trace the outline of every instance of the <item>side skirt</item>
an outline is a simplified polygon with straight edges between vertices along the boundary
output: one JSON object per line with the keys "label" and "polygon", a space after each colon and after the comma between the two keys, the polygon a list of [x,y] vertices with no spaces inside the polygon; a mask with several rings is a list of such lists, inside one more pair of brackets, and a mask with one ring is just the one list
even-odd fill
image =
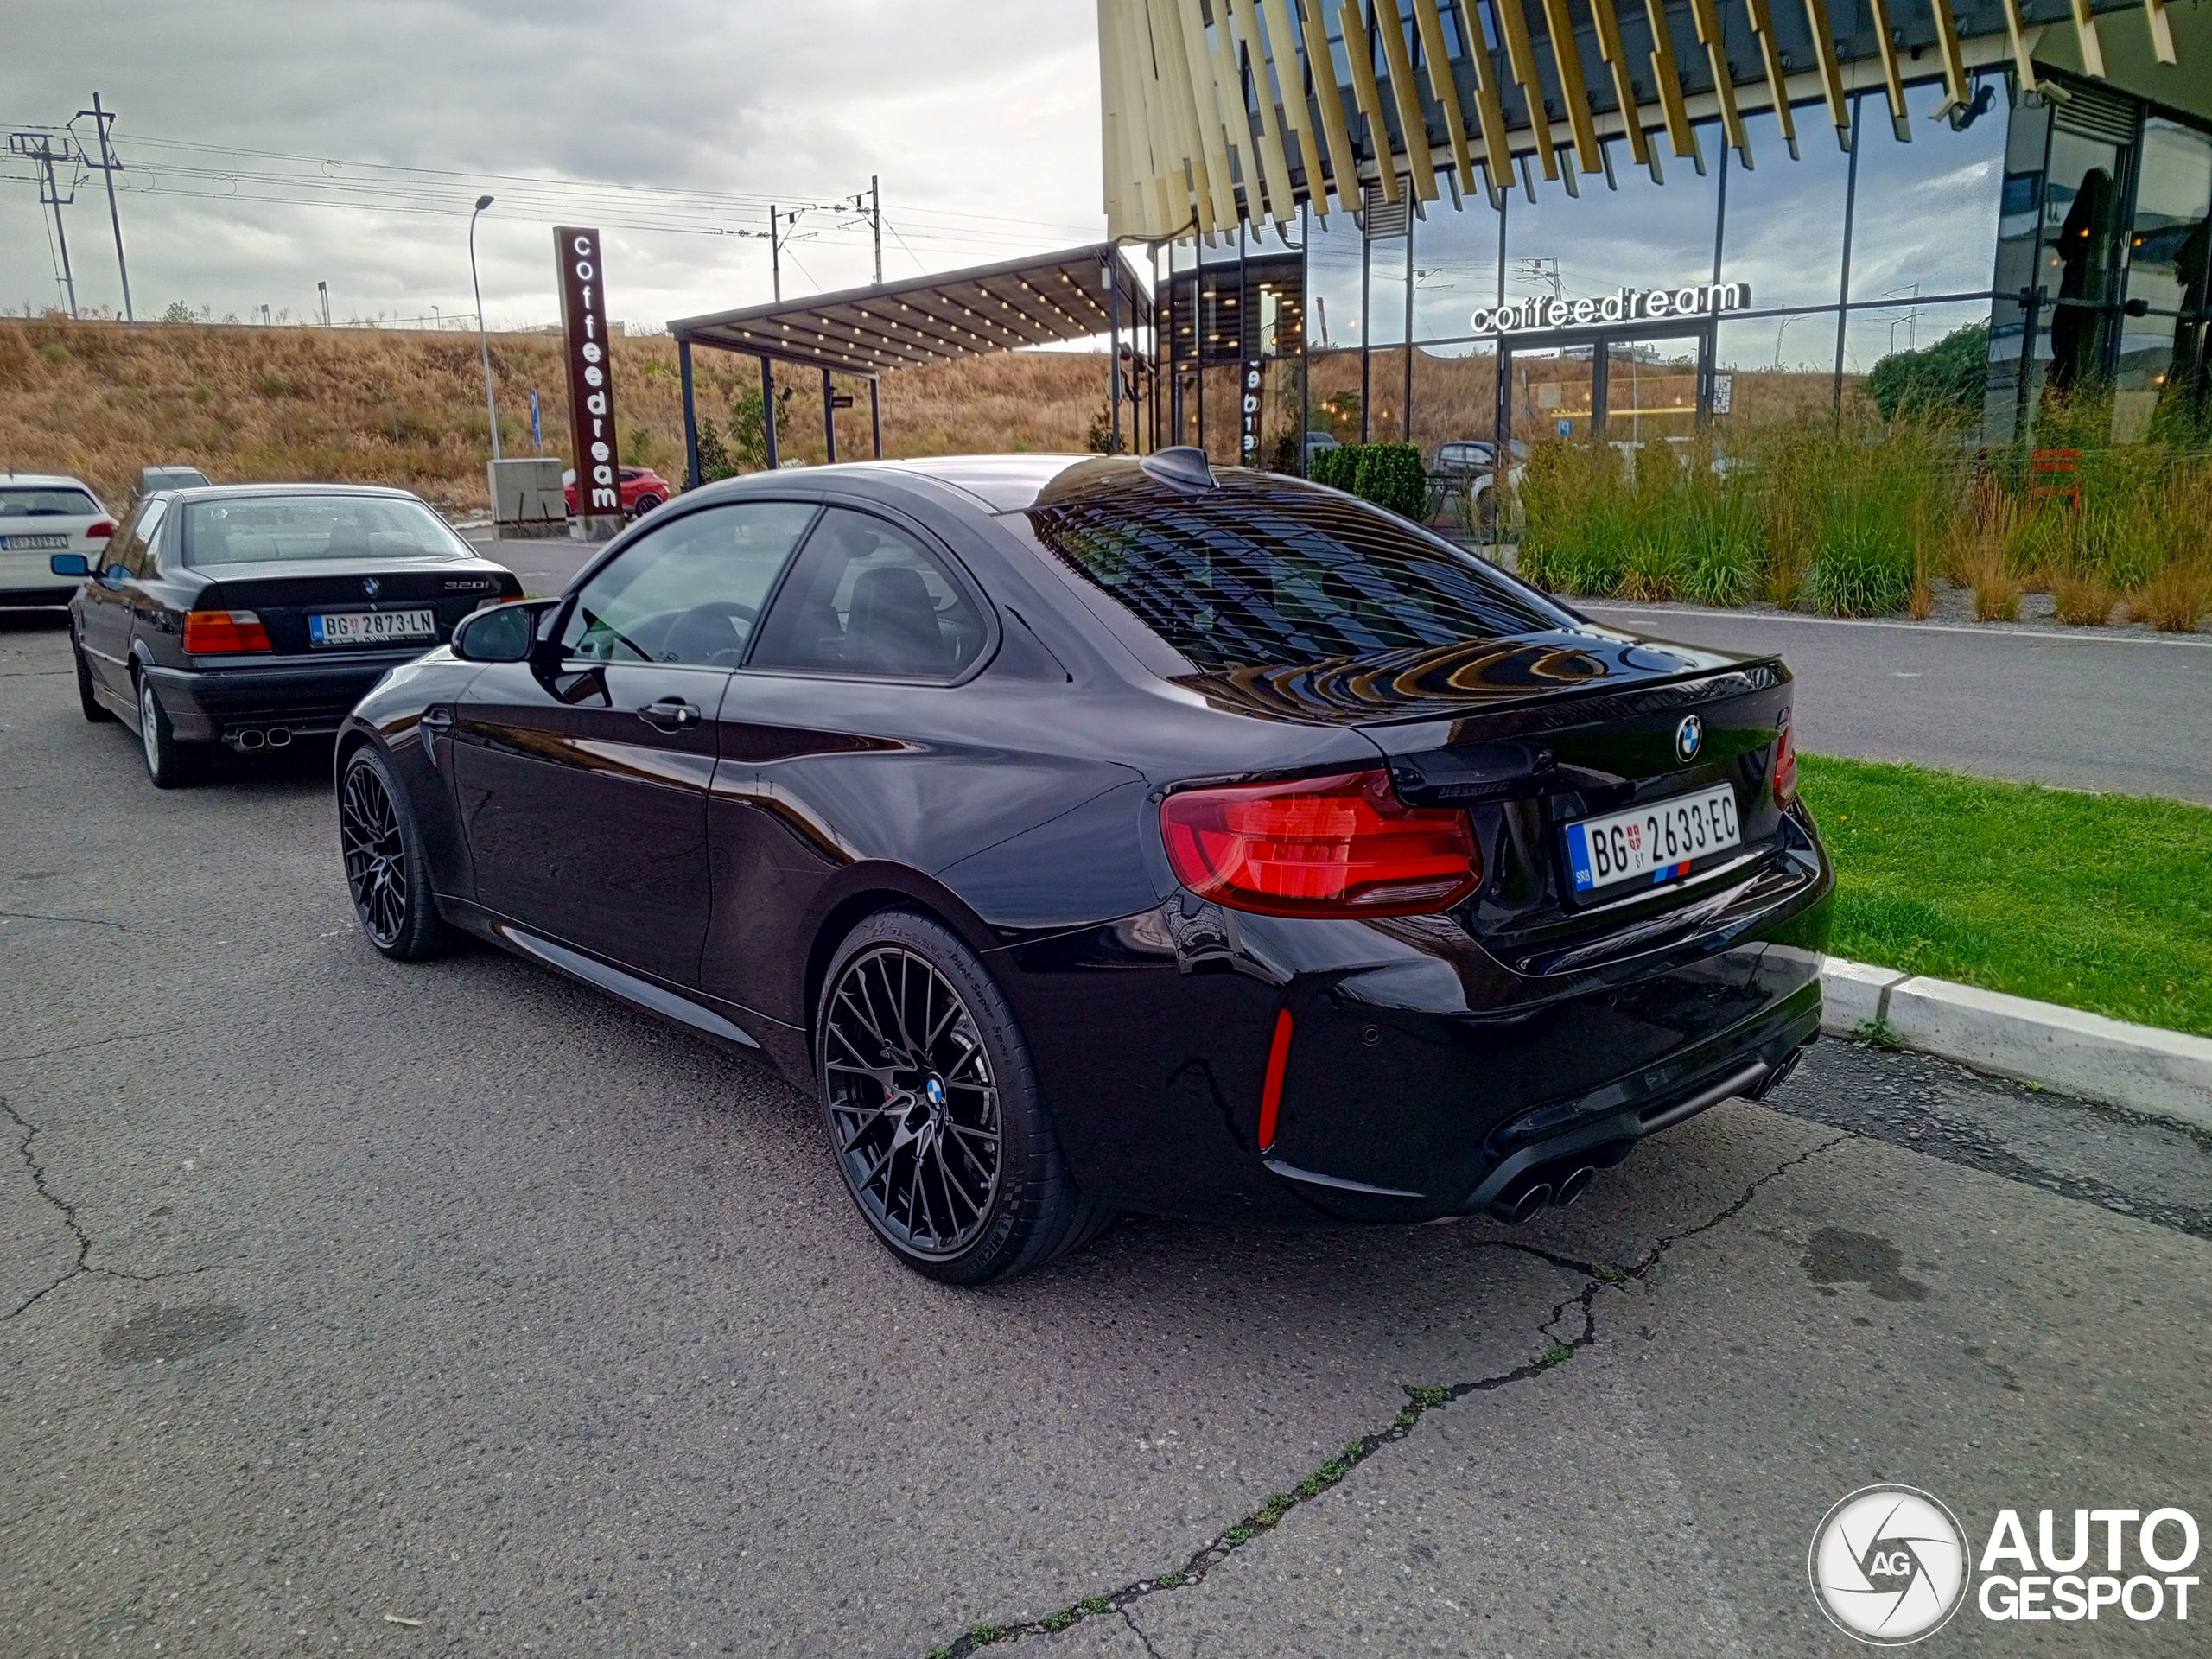
{"label": "side skirt", "polygon": [[669,1020],[723,1046],[735,1050],[781,1072],[774,1050],[789,1045],[772,1040],[783,1033],[773,1033],[768,1046],[738,1022],[691,995],[616,967],[572,947],[544,938],[471,902],[440,894],[435,899],[441,914],[455,926],[640,1008]]}

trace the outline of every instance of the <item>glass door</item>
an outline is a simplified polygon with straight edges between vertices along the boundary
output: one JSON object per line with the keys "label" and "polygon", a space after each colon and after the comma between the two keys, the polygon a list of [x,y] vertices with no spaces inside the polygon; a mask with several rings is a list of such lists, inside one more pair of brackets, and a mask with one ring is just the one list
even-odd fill
{"label": "glass door", "polygon": [[1601,408],[1599,380],[1603,365],[1594,344],[1510,350],[1505,386],[1510,437],[1522,443],[1591,436],[1592,421]]}
{"label": "glass door", "polygon": [[1618,340],[1607,343],[1604,434],[1611,442],[1629,443],[1688,437],[1694,434],[1698,419],[1700,337],[1695,335],[1663,340]]}

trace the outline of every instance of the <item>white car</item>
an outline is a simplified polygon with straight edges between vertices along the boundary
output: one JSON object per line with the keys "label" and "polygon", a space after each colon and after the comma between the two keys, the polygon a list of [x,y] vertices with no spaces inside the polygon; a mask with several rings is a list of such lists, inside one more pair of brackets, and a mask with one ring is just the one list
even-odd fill
{"label": "white car", "polygon": [[0,606],[65,606],[76,593],[80,582],[54,575],[48,563],[55,554],[80,554],[95,571],[103,567],[105,549],[117,525],[86,483],[65,475],[0,474]]}

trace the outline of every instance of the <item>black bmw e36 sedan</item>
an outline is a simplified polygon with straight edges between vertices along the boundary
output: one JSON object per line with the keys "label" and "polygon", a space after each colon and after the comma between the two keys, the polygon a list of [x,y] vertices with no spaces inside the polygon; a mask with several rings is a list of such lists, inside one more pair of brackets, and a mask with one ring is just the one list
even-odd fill
{"label": "black bmw e36 sedan", "polygon": [[1816,1033],[1833,873],[1796,787],[1787,668],[1609,630],[1413,524],[1341,493],[1175,450],[1140,457],[1010,457],[879,463],[756,475],[685,495],[611,544],[556,600],[499,606],[467,619],[448,645],[388,675],[346,722],[335,756],[344,859],[358,913],[378,950],[412,959],[466,929],[747,1052],[819,1093],[829,1147],[863,1217],[901,1261],[940,1280],[973,1284],[1037,1265],[1085,1241],[1118,1209],[1220,1220],[1408,1222],[1482,1211],[1515,1221],[1573,1198],[1645,1135],[1780,1080]]}
{"label": "black bmw e36 sedan", "polygon": [[55,555],[54,573],[83,579],[70,602],[73,653],[82,712],[88,721],[120,718],[138,731],[149,777],[161,788],[197,780],[216,744],[249,753],[331,734],[385,670],[447,639],[458,620],[486,601],[521,595],[518,578],[481,557],[426,504],[407,491],[374,486],[290,484],[168,489],[146,495],[99,556]]}

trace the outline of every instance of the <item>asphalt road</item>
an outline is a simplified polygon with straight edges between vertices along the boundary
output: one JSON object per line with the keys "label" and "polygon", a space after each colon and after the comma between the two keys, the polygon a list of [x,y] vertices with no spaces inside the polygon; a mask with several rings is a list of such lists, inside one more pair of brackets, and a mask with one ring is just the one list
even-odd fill
{"label": "asphalt road", "polygon": [[[489,950],[408,968],[376,957],[350,919],[326,778],[308,757],[157,794],[124,728],[79,718],[58,629],[0,618],[0,1649],[11,1659],[85,1653],[915,1656],[1099,1598],[1106,1611],[1016,1645],[1052,1656],[1834,1655],[1858,1650],[1821,1620],[1805,1580],[1808,1537],[1832,1503],[1871,1481],[1910,1482],[1949,1503],[1977,1549],[1999,1510],[2181,1505],[2211,1524],[2212,1145],[2175,1129],[1983,1081],[1932,1062],[1825,1044],[1770,1109],[1730,1103],[1656,1140],[1573,1209],[1515,1232],[1482,1223],[1352,1233],[1256,1232],[1131,1220],[1054,1269],[979,1294],[934,1287],[895,1268],[850,1213],[807,1099],[665,1025]],[[2175,1654],[2202,1650],[2189,1624],[1989,1624],[1969,1605],[1925,1652]],[[1357,1440],[1365,1455],[1235,1548],[1230,1529]]]}
{"label": "asphalt road", "polygon": [[2008,629],[1890,621],[1862,621],[1576,601],[1594,618],[1659,637],[1726,650],[1781,653],[1800,683],[1796,705],[1801,747],[1814,752],[1878,760],[1904,760],[1954,770],[2087,789],[2151,794],[2212,803],[2212,638],[2164,638],[2091,630]]}
{"label": "asphalt road", "polygon": [[[1658,637],[1732,651],[1781,653],[1800,682],[1796,708],[1801,746],[1813,752],[1880,760],[1904,760],[1947,769],[2088,789],[2159,795],[2212,803],[2212,639],[2145,638],[2143,634],[1857,621],[1577,601],[1592,616]],[[569,541],[496,541],[474,537],[486,555],[514,569],[531,593],[557,593],[598,547]]]}

